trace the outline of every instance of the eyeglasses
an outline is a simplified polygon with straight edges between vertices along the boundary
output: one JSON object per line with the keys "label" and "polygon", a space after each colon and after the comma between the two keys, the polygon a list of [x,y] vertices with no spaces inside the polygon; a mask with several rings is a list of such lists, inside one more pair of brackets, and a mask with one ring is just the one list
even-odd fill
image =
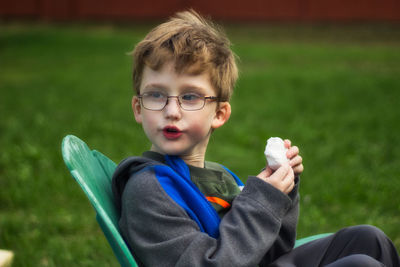
{"label": "eyeglasses", "polygon": [[195,93],[186,93],[176,96],[169,96],[161,92],[147,92],[138,96],[141,102],[142,106],[146,109],[150,110],[157,111],[163,110],[168,103],[169,98],[177,98],[179,104],[182,109],[188,111],[193,111],[202,109],[205,105],[206,100],[218,101],[219,98],[215,96],[202,96]]}

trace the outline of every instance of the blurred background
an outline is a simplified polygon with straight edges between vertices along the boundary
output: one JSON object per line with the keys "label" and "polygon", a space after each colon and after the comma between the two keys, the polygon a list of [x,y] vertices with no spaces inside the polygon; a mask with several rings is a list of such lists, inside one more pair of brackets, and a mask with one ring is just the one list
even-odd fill
{"label": "blurred background", "polygon": [[232,48],[239,57],[240,76],[232,101],[233,112],[229,122],[213,134],[206,159],[220,162],[235,172],[245,181],[248,175],[255,175],[265,165],[264,150],[266,140],[273,135],[288,138],[300,148],[305,168],[301,184],[301,212],[298,229],[298,238],[325,232],[334,232],[344,227],[356,224],[372,224],[381,228],[400,250],[400,134],[400,0],[297,0],[199,1],[57,0],[0,0],[0,249],[12,250],[15,254],[13,266],[119,266],[95,219],[95,214],[84,194],[70,175],[61,158],[61,141],[66,134],[73,134],[84,140],[91,148],[99,150],[117,163],[127,156],[139,154],[150,147],[139,125],[135,124],[129,103],[133,94],[131,77],[132,59],[128,54],[149,30],[177,11],[192,8],[222,25],[233,44]]}
{"label": "blurred background", "polygon": [[374,21],[398,21],[400,17],[400,4],[398,0],[327,0],[323,1],[315,0],[286,0],[282,1],[274,0],[249,0],[245,2],[237,0],[205,0],[201,1],[187,0],[170,0],[166,1],[160,0],[145,1],[125,0],[35,0],[21,0],[13,1],[1,0],[0,5],[0,15],[5,18],[30,18],[52,20],[80,20],[92,19],[127,20],[158,19],[167,17],[179,10],[193,8],[200,13],[211,16],[215,19],[221,19],[235,21],[264,21],[268,20],[295,21]]}

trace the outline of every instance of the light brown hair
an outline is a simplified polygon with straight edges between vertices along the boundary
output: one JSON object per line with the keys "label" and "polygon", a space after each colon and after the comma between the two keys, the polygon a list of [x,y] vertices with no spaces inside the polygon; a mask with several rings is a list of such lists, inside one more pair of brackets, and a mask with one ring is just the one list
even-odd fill
{"label": "light brown hair", "polygon": [[161,24],[148,33],[146,37],[140,42],[136,46],[132,53],[134,62],[133,75],[134,87],[138,95],[140,92],[140,87],[143,70],[145,66],[157,71],[166,63],[172,61],[175,63],[175,69],[176,73],[197,74],[208,72],[211,84],[214,88],[221,101],[229,101],[233,91],[234,86],[238,76],[238,72],[235,60],[235,56],[230,47],[230,42],[222,30],[218,27],[202,17],[193,10],[178,13],[166,22]]}

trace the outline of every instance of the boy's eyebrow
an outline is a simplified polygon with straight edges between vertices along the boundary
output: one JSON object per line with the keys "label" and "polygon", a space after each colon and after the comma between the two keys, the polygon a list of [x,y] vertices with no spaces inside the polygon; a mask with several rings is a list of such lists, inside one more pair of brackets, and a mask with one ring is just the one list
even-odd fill
{"label": "boy's eyebrow", "polygon": [[206,90],[202,87],[193,85],[183,85],[180,87],[184,90],[189,91],[187,90],[201,91]]}
{"label": "boy's eyebrow", "polygon": [[[205,90],[203,87],[190,84],[183,84],[180,88],[181,91],[191,91],[191,90],[195,91],[199,91],[201,92]],[[162,84],[156,83],[150,83],[152,84],[148,84],[142,89],[144,90],[155,89],[168,90],[168,87]]]}
{"label": "boy's eyebrow", "polygon": [[147,89],[151,88],[150,89],[154,88],[161,89],[167,89],[167,87],[161,84],[153,83],[151,84],[146,85],[143,89],[145,89],[143,90]]}

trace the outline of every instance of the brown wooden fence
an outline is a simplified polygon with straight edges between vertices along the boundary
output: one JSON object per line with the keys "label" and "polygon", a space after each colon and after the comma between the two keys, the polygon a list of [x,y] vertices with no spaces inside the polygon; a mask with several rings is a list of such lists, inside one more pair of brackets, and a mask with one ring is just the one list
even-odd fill
{"label": "brown wooden fence", "polygon": [[214,19],[258,21],[265,20],[296,21],[400,21],[400,0],[240,0],[139,0],[10,0],[0,0],[0,18],[6,19],[23,18],[28,18],[50,20],[130,20],[165,18],[177,11],[189,8],[193,8],[203,14],[212,16]]}

